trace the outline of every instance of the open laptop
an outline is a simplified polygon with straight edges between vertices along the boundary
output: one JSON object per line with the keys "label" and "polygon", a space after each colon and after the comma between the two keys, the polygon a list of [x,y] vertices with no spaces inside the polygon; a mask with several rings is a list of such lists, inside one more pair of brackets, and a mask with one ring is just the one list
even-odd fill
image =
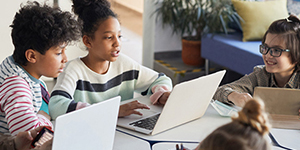
{"label": "open laptop", "polygon": [[113,149],[113,145],[115,133],[116,125],[120,103],[120,96],[118,96],[108,100],[74,111],[58,117],[55,122],[55,128],[54,132],[53,145],[52,150],[58,150],[94,150],[104,149],[106,150]]}
{"label": "open laptop", "polygon": [[[151,105],[150,101],[148,96],[137,99],[142,103],[146,104],[150,107],[150,111],[145,109],[140,111],[144,116],[132,115],[122,118],[118,118],[117,125],[122,127],[137,131],[145,134],[149,134],[153,135],[164,131],[182,124],[190,121],[194,120],[203,116],[212,98],[224,75],[226,71],[224,70],[208,75],[204,76],[188,81],[175,85],[175,86],[168,99],[164,107],[156,105]],[[152,127],[148,127],[148,122],[154,122]],[[136,99],[132,99],[131,101]]]}
{"label": "open laptop", "polygon": [[300,119],[299,115],[300,103],[300,89],[281,88],[261,87],[256,87],[254,90],[253,98],[256,99],[264,101],[265,105],[266,112],[270,113],[269,114],[270,120],[272,127],[277,128],[296,129],[300,129]]}

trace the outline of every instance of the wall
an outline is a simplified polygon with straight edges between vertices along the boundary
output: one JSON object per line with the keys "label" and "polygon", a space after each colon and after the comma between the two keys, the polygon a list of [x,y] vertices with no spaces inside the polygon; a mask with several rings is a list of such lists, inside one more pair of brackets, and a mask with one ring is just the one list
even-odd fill
{"label": "wall", "polygon": [[168,26],[164,26],[164,28],[162,27],[162,23],[161,18],[156,19],[156,14],[152,13],[157,9],[158,5],[155,5],[155,1],[153,0],[144,0],[144,4],[143,23],[143,62],[142,64],[150,68],[153,68],[154,60],[154,53],[157,52],[164,52],[168,51],[181,50],[181,38],[180,36],[176,34],[172,34],[172,29]]}
{"label": "wall", "polygon": [[110,0],[111,2],[115,2],[123,5],[138,12],[143,13],[144,1],[142,0]]}

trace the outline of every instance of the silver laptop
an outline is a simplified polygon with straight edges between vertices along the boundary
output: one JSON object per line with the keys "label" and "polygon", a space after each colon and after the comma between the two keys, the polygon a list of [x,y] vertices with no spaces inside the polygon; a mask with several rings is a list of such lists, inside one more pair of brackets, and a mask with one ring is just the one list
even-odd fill
{"label": "silver laptop", "polygon": [[[175,85],[175,86],[168,99],[164,107],[150,104],[149,97],[143,97],[137,99],[142,103],[147,104],[150,108],[150,110],[141,110],[144,116],[132,115],[122,118],[118,118],[117,124],[118,126],[137,131],[145,134],[149,134],[153,135],[167,130],[182,124],[199,118],[203,116],[212,98],[224,75],[226,71],[224,70],[208,75],[204,76],[188,81]],[[132,99],[121,103],[126,103],[136,99]],[[153,123],[152,127],[148,127]]]}
{"label": "silver laptop", "polygon": [[113,143],[116,129],[116,125],[120,103],[120,96],[118,96],[102,102],[89,106],[85,108],[74,111],[58,117],[55,122],[55,126],[53,142],[53,150],[100,150],[98,149],[108,150],[113,148]]}

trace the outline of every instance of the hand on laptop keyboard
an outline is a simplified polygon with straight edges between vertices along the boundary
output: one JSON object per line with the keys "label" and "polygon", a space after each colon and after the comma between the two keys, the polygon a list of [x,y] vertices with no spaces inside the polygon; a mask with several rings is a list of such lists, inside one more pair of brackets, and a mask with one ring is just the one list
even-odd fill
{"label": "hand on laptop keyboard", "polygon": [[136,110],[139,109],[150,109],[147,105],[143,104],[136,100],[122,105],[121,104],[119,111],[119,115],[117,116],[122,117],[124,117],[132,114],[143,115],[138,111]]}

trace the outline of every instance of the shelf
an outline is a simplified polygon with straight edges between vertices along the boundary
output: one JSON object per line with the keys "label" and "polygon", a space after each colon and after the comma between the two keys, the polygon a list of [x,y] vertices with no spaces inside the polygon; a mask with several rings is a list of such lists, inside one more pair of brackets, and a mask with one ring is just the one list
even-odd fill
{"label": "shelf", "polygon": [[[158,72],[162,72],[172,79],[173,85],[174,85],[181,82],[186,81],[205,75],[205,66],[193,66],[184,64],[181,58],[181,51],[179,50],[175,50],[177,51],[159,52],[155,53],[154,56],[155,59],[154,64],[154,69]],[[217,65],[213,63],[210,63],[209,72],[214,72],[223,69],[222,67]]]}

